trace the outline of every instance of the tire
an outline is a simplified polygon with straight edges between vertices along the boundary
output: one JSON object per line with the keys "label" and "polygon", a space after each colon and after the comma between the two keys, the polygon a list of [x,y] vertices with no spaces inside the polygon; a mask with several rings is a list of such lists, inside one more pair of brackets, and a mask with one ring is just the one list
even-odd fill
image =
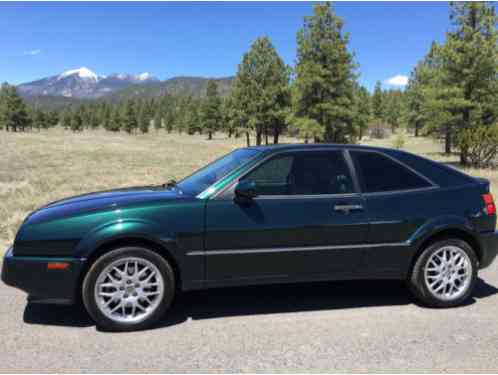
{"label": "tire", "polygon": [[175,292],[175,279],[172,267],[163,257],[148,249],[137,247],[122,247],[109,252],[100,257],[90,268],[84,279],[82,287],[82,299],[86,309],[99,328],[114,331],[129,331],[145,329],[150,327],[163,317],[173,300]]}
{"label": "tire", "polygon": [[[476,283],[478,270],[478,260],[474,251],[465,241],[458,239],[444,239],[431,244],[422,251],[415,263],[409,281],[409,287],[416,299],[424,305],[430,307],[434,307],[445,308],[458,306],[464,303],[471,295]],[[438,262],[444,256],[447,260],[452,254],[457,257],[449,259],[456,259],[447,263],[442,261],[438,266]],[[455,262],[457,266],[453,265],[451,262]],[[469,275],[466,277],[462,276],[465,274]]]}

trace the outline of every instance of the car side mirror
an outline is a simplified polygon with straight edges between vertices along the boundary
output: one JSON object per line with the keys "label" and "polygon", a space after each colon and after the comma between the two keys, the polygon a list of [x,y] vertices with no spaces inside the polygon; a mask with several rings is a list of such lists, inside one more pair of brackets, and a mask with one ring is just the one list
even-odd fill
{"label": "car side mirror", "polygon": [[239,181],[235,188],[234,193],[235,191],[235,197],[241,199],[249,200],[254,198],[257,197],[257,187],[255,182],[254,181],[246,180],[241,180],[243,181]]}

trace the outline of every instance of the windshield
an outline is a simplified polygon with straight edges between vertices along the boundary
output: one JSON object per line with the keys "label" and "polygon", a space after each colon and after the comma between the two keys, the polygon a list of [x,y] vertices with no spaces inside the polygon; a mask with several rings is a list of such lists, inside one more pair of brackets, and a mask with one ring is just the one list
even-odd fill
{"label": "windshield", "polygon": [[254,149],[238,149],[218,159],[180,181],[177,185],[180,190],[188,194],[197,195],[229,173],[248,162],[261,152],[261,151]]}

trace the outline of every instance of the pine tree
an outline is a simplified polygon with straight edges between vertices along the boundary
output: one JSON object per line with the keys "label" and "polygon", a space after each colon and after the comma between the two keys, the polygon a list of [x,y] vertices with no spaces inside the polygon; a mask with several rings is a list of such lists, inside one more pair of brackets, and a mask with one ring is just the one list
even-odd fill
{"label": "pine tree", "polygon": [[154,117],[154,128],[156,131],[157,133],[162,127],[162,114],[160,110],[161,109],[157,109],[155,114]]}
{"label": "pine tree", "polygon": [[85,128],[89,128],[90,124],[90,112],[86,105],[82,105],[78,107],[79,116],[81,119],[82,127]]}
{"label": "pine tree", "polygon": [[136,112],[135,107],[135,103],[129,99],[124,106],[123,111],[122,120],[123,124],[122,127],[126,132],[130,134],[133,133],[138,126]]}
{"label": "pine tree", "polygon": [[417,64],[415,68],[411,73],[405,95],[407,100],[407,121],[409,126],[414,129],[414,134],[417,138],[420,134],[420,130],[428,123],[428,115],[426,111],[428,97],[426,94],[427,88],[432,80],[433,72],[431,68],[428,66],[424,60]]}
{"label": "pine tree", "polygon": [[58,114],[57,110],[50,110],[46,115],[47,126],[50,127],[54,127],[58,125],[59,123],[59,112]]}
{"label": "pine tree", "polygon": [[156,117],[157,115],[158,111],[163,121],[157,123],[164,127],[167,132],[171,133],[177,122],[176,116],[176,112],[178,103],[178,98],[167,95],[161,98],[156,109]]}
{"label": "pine tree", "polygon": [[221,121],[221,101],[218,92],[217,83],[213,80],[209,80],[207,85],[206,96],[203,101],[200,113],[200,117],[203,131],[208,134],[208,140],[211,140],[214,132],[219,129]]}
{"label": "pine tree", "polygon": [[236,76],[231,93],[231,104],[232,120],[239,124],[238,128],[245,128],[247,140],[249,144],[249,129],[253,129],[256,134],[256,144],[261,145],[262,137],[270,132],[274,133],[274,142],[278,142],[278,136],[285,125],[284,121],[290,102],[289,82],[290,76],[289,68],[284,63],[267,37],[259,37],[252,45],[249,52],[244,55]]}
{"label": "pine tree", "polygon": [[7,98],[7,92],[6,88],[7,88],[6,84],[2,84],[0,87],[0,129],[3,130],[6,124],[6,120],[4,117],[6,112]]}
{"label": "pine tree", "polygon": [[[246,145],[250,147],[250,134],[249,121],[250,113],[244,105],[245,96],[248,90],[244,85],[240,74],[238,74],[234,81],[228,104],[228,114],[230,126],[237,136],[245,132],[246,140]],[[239,70],[240,72],[240,65]]]}
{"label": "pine tree", "polygon": [[42,110],[38,109],[34,109],[33,111],[32,109],[32,119],[31,123],[33,127],[39,131],[42,129],[46,129],[49,127],[48,122],[47,116],[46,115]]}
{"label": "pine tree", "polygon": [[117,104],[114,108],[110,108],[109,111],[109,118],[107,130],[111,131],[116,132],[120,131],[121,128],[123,123],[121,114],[123,110]]}
{"label": "pine tree", "polygon": [[374,117],[376,122],[383,122],[384,118],[385,106],[384,107],[383,96],[383,92],[381,86],[381,82],[377,81],[375,85],[374,92],[372,99],[372,107],[373,115]]}
{"label": "pine tree", "polygon": [[30,121],[26,104],[18,93],[15,87],[5,83],[2,86],[1,91],[2,103],[0,107],[0,121],[6,129],[8,131],[24,131],[29,125]]}
{"label": "pine tree", "polygon": [[202,129],[200,125],[200,120],[199,107],[200,103],[192,98],[192,100],[189,104],[188,110],[184,115],[183,119],[184,123],[183,127],[187,132],[187,134],[192,135],[197,132],[202,133]]}
{"label": "pine tree", "polygon": [[[457,128],[457,138],[461,134],[465,134],[465,130],[489,126],[494,126],[498,117],[498,32],[496,27],[498,20],[494,5],[481,2],[464,2],[460,3],[451,3],[450,18],[453,24],[453,30],[447,34],[447,40],[442,49],[443,62],[447,77],[447,83],[453,86],[460,94],[462,99],[454,109],[461,114],[461,120]],[[461,143],[460,148],[460,160],[463,165],[469,164],[467,143]]]}
{"label": "pine tree", "polygon": [[232,98],[233,97],[229,96],[222,99],[222,108],[221,112],[222,116],[222,129],[227,133],[229,138],[231,138],[234,133],[234,129],[232,125]]}
{"label": "pine tree", "polygon": [[433,42],[429,52],[417,66],[414,78],[416,81],[410,83],[407,93],[408,104],[415,108],[416,113],[409,113],[409,119],[413,118],[419,123],[415,124],[419,129],[423,126],[424,133],[439,139],[444,137],[445,143],[445,152],[449,154],[452,149],[453,137],[454,129],[461,120],[461,116],[456,109],[463,104],[462,96],[449,81],[442,56],[442,48],[437,43]]}
{"label": "pine tree", "polygon": [[99,113],[97,108],[98,107],[94,105],[89,108],[87,115],[88,126],[92,129],[95,129],[99,127],[101,119],[100,120]]}
{"label": "pine tree", "polygon": [[150,119],[147,112],[146,105],[142,104],[139,109],[137,119],[138,127],[140,130],[142,134],[148,133],[149,131],[150,123]]}
{"label": "pine tree", "polygon": [[103,126],[105,130],[111,131],[111,119],[113,111],[113,108],[109,105],[105,103],[104,103],[101,110],[101,116],[100,114],[101,120],[102,126]]}
{"label": "pine tree", "polygon": [[71,128],[71,124],[72,114],[71,110],[67,109],[65,109],[62,114],[62,125],[66,130]]}
{"label": "pine tree", "polygon": [[[350,132],[354,118],[353,105],[354,86],[356,78],[353,56],[348,50],[348,34],[343,32],[343,22],[335,13],[329,3],[322,3],[314,6],[314,16],[305,17],[303,29],[299,31],[297,40],[298,44],[296,75],[296,94],[295,117],[311,120],[323,128],[322,136],[315,136],[316,141],[321,140],[328,142],[346,142],[351,136]],[[310,120],[302,123],[311,124]]]}
{"label": "pine tree", "polygon": [[369,93],[367,89],[361,86],[357,86],[355,90],[355,101],[354,114],[355,112],[354,123],[355,133],[360,141],[367,130],[371,117],[371,98]]}
{"label": "pine tree", "polygon": [[177,112],[176,108],[169,108],[165,113],[164,122],[164,126],[168,134],[170,134],[173,130],[178,122],[177,119]]}
{"label": "pine tree", "polygon": [[70,127],[72,131],[77,132],[82,131],[83,129],[83,110],[84,109],[80,108],[78,109],[73,111],[71,117]]}
{"label": "pine tree", "polygon": [[402,92],[399,90],[390,90],[385,92],[384,93],[385,111],[384,116],[385,120],[391,127],[393,134],[401,124],[402,112]]}

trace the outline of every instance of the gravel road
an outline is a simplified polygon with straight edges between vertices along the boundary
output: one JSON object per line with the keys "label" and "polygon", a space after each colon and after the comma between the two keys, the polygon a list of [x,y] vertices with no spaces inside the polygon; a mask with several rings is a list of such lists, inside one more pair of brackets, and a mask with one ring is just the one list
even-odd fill
{"label": "gravel road", "polygon": [[449,372],[472,371],[498,371],[498,262],[481,273],[474,299],[465,306],[448,310],[428,309],[415,305],[401,282],[342,282],[261,287],[249,287],[186,293],[177,300],[172,310],[159,327],[148,331],[129,333],[111,333],[98,331],[83,311],[75,307],[26,304],[26,294],[0,284],[0,370],[4,372],[75,372],[171,372],[348,371],[445,371]]}

